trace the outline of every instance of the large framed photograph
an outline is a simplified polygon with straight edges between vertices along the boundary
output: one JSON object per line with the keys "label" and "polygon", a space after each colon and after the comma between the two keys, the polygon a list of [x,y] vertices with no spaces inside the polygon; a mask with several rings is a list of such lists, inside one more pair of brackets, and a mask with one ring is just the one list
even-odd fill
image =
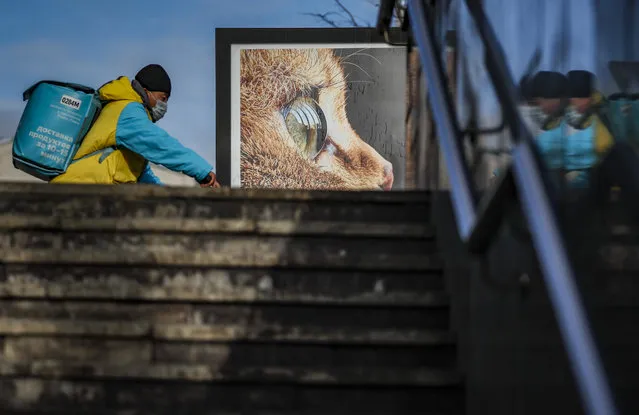
{"label": "large framed photograph", "polygon": [[216,165],[220,183],[234,187],[340,190],[403,190],[405,178],[406,57],[406,47],[389,45],[371,28],[354,28],[350,29],[216,29]]}

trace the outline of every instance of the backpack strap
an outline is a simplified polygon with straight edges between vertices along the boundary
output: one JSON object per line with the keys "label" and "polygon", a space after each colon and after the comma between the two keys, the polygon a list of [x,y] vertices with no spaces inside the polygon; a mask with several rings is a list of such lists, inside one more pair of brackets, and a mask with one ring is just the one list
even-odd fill
{"label": "backpack strap", "polygon": [[108,156],[114,152],[118,148],[115,146],[110,146],[112,147],[107,147],[103,149],[97,150],[86,155],[76,160],[74,160],[70,163],[72,164],[84,159],[94,156],[98,154],[102,154],[99,160],[100,165]]}

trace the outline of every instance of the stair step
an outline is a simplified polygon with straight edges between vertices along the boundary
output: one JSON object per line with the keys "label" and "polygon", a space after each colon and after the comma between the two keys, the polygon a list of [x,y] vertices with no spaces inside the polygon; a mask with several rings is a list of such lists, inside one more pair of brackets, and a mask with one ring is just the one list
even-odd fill
{"label": "stair step", "polygon": [[334,329],[323,327],[283,327],[275,325],[261,325],[257,327],[235,325],[169,324],[156,324],[152,325],[138,322],[111,322],[87,320],[39,320],[0,318],[0,335],[7,336],[68,335],[91,337],[101,336],[113,338],[149,338],[158,340],[235,342],[241,341],[280,342],[316,344],[328,343],[335,344],[398,345],[405,344],[419,346],[454,344],[454,337],[451,333],[441,330],[408,330]]}
{"label": "stair step", "polygon": [[127,267],[83,267],[59,265],[9,265],[0,266],[0,298],[38,298],[105,299],[159,301],[242,302],[264,302],[396,306],[441,306],[447,304],[443,276],[438,272],[415,273],[349,272],[333,272],[310,270],[262,269],[244,269]]}
{"label": "stair step", "polygon": [[278,414],[297,415],[344,414],[364,413],[374,415],[390,414],[463,415],[463,394],[459,387],[372,388],[295,385],[276,385],[254,384],[248,386],[240,384],[204,382],[159,382],[119,379],[95,381],[9,378],[0,380],[0,405],[3,409],[3,414],[10,410],[16,411],[64,414],[104,414],[169,415],[180,413],[198,415],[237,415],[248,414],[273,415]]}
{"label": "stair step", "polygon": [[321,307],[271,305],[265,306],[252,306],[160,303],[140,304],[102,302],[44,301],[14,301],[2,300],[0,304],[0,335],[18,335],[33,336],[54,335],[126,338],[147,338],[160,340],[209,341],[240,341],[325,343],[329,342],[361,344],[414,344],[419,345],[450,344],[453,339],[446,331],[448,324],[448,308],[400,309]]}
{"label": "stair step", "polygon": [[[32,411],[26,411],[19,410],[3,411],[3,415],[84,415],[87,413],[79,411],[63,408],[58,410]],[[291,415],[296,414],[317,415],[324,415],[325,412],[317,412],[313,410],[304,409],[291,412],[287,409],[279,410],[271,410],[253,409],[251,408],[249,413],[253,415]],[[245,409],[234,411],[222,411],[216,410],[212,413],[210,407],[205,409],[199,408],[191,408],[186,405],[184,405],[177,410],[188,410],[188,414],[204,414],[209,415],[213,413],[216,415],[246,415],[247,413]],[[147,408],[136,409],[125,409],[120,413],[129,414],[144,415],[173,414],[175,410],[170,410],[173,412],[166,412],[165,408],[151,411]],[[93,410],[93,407],[90,411],[90,415],[112,415],[114,410],[101,408]],[[425,411],[418,412],[422,415],[444,415],[444,412],[433,412],[429,410]],[[344,412],[337,410],[331,410],[331,414],[352,414],[354,411]],[[463,412],[455,412],[455,414],[463,414]]]}
{"label": "stair step", "polygon": [[56,184],[52,186],[37,182],[0,182],[0,195],[3,199],[12,198],[20,199],[27,195],[48,197],[58,195],[79,196],[93,199],[106,196],[116,198],[120,200],[147,199],[194,199],[217,200],[223,199],[236,200],[258,200],[316,202],[323,202],[328,201],[342,203],[348,203],[369,202],[381,204],[386,203],[428,203],[432,200],[431,193],[427,191],[399,191],[393,192],[371,191],[335,191],[280,189],[238,188],[201,189],[196,187],[169,187],[143,184],[110,186],[85,184]]}
{"label": "stair step", "polygon": [[155,186],[107,186],[15,184],[0,183],[0,211],[4,214],[78,219],[83,218],[125,218],[246,219],[270,221],[275,220],[353,222],[402,223],[424,223],[430,215],[430,194],[423,192],[321,192],[225,189],[216,191],[197,189],[160,189]]}
{"label": "stair step", "polygon": [[110,233],[79,231],[20,231],[0,230],[0,262],[11,263],[58,263],[104,265],[109,264],[170,265],[266,267],[288,266],[293,267],[341,268],[380,270],[387,269],[421,271],[442,267],[442,261],[433,241],[398,240],[391,239],[326,237],[299,237],[230,235],[224,234],[157,234],[125,232]]}
{"label": "stair step", "polygon": [[48,360],[36,360],[26,363],[16,363],[0,358],[0,376],[33,376],[45,378],[53,378],[70,377],[76,379],[90,379],[111,378],[168,380],[175,380],[199,382],[260,382],[329,385],[371,385],[408,386],[452,386],[460,384],[461,376],[453,371],[434,369],[403,369],[375,367],[365,368],[319,368],[315,370],[307,370],[290,367],[247,367],[236,370],[229,370],[203,364],[171,364],[153,363],[149,365],[139,364],[130,364],[123,366],[116,366],[112,364]]}
{"label": "stair step", "polygon": [[433,239],[435,229],[429,224],[380,223],[320,221],[270,220],[235,219],[154,218],[63,218],[5,214],[0,216],[0,230],[41,231],[63,230],[68,231],[95,231],[112,232],[116,231],[165,232],[196,234],[207,233],[223,233],[268,235],[337,236],[356,236],[410,238],[422,238]]}
{"label": "stair step", "polygon": [[179,188],[137,185],[109,186],[18,184],[0,183],[0,406],[2,413],[93,414],[287,414],[418,414],[460,415],[464,413],[463,377],[456,371],[456,334],[449,330],[449,300],[434,228],[430,223],[431,195],[425,192],[328,192]]}
{"label": "stair step", "polygon": [[247,367],[290,367],[299,370],[351,370],[374,367],[399,370],[412,369],[454,369],[455,348],[452,342],[428,345],[398,344],[372,347],[368,344],[344,344],[324,343],[318,344],[241,341],[223,342],[163,341],[148,338],[108,339],[92,337],[44,336],[6,336],[1,342],[0,358],[11,364],[22,364],[37,361],[52,361],[95,364],[114,366],[152,366],[156,364],[185,365],[203,365],[226,370],[240,371]]}

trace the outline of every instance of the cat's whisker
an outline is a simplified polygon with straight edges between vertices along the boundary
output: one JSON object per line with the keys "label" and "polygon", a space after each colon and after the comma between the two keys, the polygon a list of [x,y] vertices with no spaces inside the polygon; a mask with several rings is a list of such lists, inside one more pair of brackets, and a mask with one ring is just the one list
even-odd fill
{"label": "cat's whisker", "polygon": [[[365,56],[369,57],[374,60],[380,65],[382,65],[382,62],[377,58],[373,55],[366,53],[360,53],[359,51],[354,53],[353,53],[344,57],[343,60],[348,59],[355,56]],[[363,49],[361,50],[365,50],[367,49]]]}
{"label": "cat's whisker", "polygon": [[343,57],[341,58],[344,59],[348,59],[352,57],[357,55],[359,53],[365,50],[367,50],[367,48],[363,48],[358,50],[350,54]]}
{"label": "cat's whisker", "polygon": [[344,60],[343,64],[351,65],[354,66],[359,69],[363,72],[370,78],[372,78],[372,76],[360,66],[354,63],[345,61]]}

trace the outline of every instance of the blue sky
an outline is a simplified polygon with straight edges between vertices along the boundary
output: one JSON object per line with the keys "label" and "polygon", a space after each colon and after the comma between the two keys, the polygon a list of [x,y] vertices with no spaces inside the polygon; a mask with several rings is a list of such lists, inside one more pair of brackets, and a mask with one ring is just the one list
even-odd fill
{"label": "blue sky", "polygon": [[[112,0],[105,2],[94,0],[23,0],[0,2],[0,113],[18,113],[25,106],[20,97],[24,89],[40,79],[54,79],[81,83],[96,87],[121,75],[133,76],[137,70],[148,63],[161,63],[172,77],[173,89],[168,114],[159,124],[174,136],[210,161],[215,163],[215,45],[214,28],[233,27],[321,27],[325,25],[314,17],[303,14],[336,10],[333,0],[236,0],[232,1],[212,0],[186,0],[182,2],[166,0]],[[364,21],[374,23],[377,12],[370,0],[343,0],[344,4],[358,17]]]}

